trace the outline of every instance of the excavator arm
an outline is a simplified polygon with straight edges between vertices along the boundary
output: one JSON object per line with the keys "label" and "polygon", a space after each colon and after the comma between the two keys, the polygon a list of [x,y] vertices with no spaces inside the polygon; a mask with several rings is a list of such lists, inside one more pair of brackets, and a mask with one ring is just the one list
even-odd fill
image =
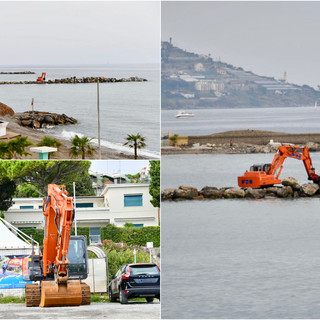
{"label": "excavator arm", "polygon": [[73,205],[71,197],[67,197],[68,193],[65,189],[65,186],[59,186],[51,184],[48,187],[48,196],[44,199],[43,208],[45,219],[45,232],[43,244],[44,244],[43,257],[43,270],[44,276],[53,271],[56,275],[56,278],[67,276],[67,268],[69,261],[67,257],[71,231],[74,215]]}

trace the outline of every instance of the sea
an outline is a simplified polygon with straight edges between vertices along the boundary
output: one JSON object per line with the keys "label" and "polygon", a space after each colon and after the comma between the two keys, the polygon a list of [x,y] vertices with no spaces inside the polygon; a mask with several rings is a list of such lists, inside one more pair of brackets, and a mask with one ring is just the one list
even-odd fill
{"label": "sea", "polygon": [[[96,76],[122,78],[127,78],[135,76],[148,79],[148,82],[99,83],[100,99],[101,145],[117,152],[132,154],[132,149],[124,145],[127,135],[140,133],[146,140],[147,148],[140,149],[137,154],[150,158],[160,158],[160,70],[158,65],[97,65],[95,66],[38,66],[0,67],[0,71],[4,72],[17,71],[32,71],[37,74],[8,75],[0,74],[0,81],[34,81],[43,71],[47,73],[47,80],[71,77],[87,77]],[[62,113],[77,119],[77,125],[53,127],[42,130],[49,135],[63,139],[71,139],[76,134],[93,138],[93,143],[98,144],[97,101],[97,83],[90,84],[60,84],[0,85],[0,101],[11,107],[16,113],[31,110],[31,102],[34,97],[34,110]]]}
{"label": "sea", "polygon": [[162,110],[161,115],[162,126],[161,127],[161,135],[164,136],[171,130],[173,134],[184,135],[204,135],[233,130],[246,130],[248,129],[263,130],[290,133],[314,133],[319,132],[320,126],[320,109],[313,106],[308,106],[304,107],[294,107],[246,108],[220,109],[186,109],[195,115],[193,118],[174,118],[180,110]]}
{"label": "sea", "polygon": [[[255,200],[241,199],[198,200],[161,203],[161,269],[162,273],[161,286],[161,314],[163,319],[297,319],[320,319],[320,198],[280,199],[276,198]],[[161,189],[183,185],[195,186],[199,189],[205,186],[237,186],[237,176],[242,174],[254,163],[272,162],[273,154],[219,155],[205,155],[184,155],[162,156],[161,163]],[[291,176],[296,178],[302,183],[309,182],[302,162],[295,159],[286,159],[280,178]],[[320,171],[320,153],[310,153],[317,173]]]}

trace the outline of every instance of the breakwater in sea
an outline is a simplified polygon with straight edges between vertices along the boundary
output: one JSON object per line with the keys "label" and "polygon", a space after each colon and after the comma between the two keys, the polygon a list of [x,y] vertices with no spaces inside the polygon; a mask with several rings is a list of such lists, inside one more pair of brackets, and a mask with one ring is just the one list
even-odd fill
{"label": "breakwater in sea", "polygon": [[101,83],[107,83],[128,82],[143,82],[148,81],[147,79],[138,77],[120,78],[116,78],[94,77],[84,77],[80,78],[74,77],[70,77],[68,78],[58,79],[42,81],[8,81],[0,81],[0,85],[24,84],[69,84],[90,83],[97,83],[98,81]]}
{"label": "breakwater in sea", "polygon": [[289,198],[312,197],[320,197],[320,189],[318,184],[314,183],[308,183],[300,185],[298,181],[294,178],[290,177],[282,180],[282,186],[273,186],[261,188],[249,188],[227,187],[218,188],[216,187],[206,186],[199,190],[197,188],[189,186],[181,186],[177,189],[171,188],[164,189],[161,194],[161,199],[165,201],[168,200],[190,200],[213,199],[251,199],[274,198]]}
{"label": "breakwater in sea", "polygon": [[35,74],[35,72],[29,71],[17,71],[15,72],[0,72],[0,74],[7,74],[11,75],[22,74]]}

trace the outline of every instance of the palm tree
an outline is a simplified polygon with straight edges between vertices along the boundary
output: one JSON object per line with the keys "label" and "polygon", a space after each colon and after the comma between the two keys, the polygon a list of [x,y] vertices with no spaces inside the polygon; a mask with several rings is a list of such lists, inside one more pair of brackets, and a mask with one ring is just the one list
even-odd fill
{"label": "palm tree", "polygon": [[17,155],[24,156],[31,155],[31,154],[25,151],[25,148],[31,145],[33,145],[28,139],[28,137],[18,137],[14,139],[7,143],[7,159],[13,159],[11,158],[17,159]]}
{"label": "palm tree", "polygon": [[125,145],[124,146],[128,145],[130,148],[134,148],[134,159],[136,159],[138,158],[137,153],[137,149],[140,149],[146,147],[146,143],[145,142],[146,138],[141,136],[138,132],[136,135],[128,135],[126,138],[127,142],[123,144]]}
{"label": "palm tree", "polygon": [[[58,140],[55,138],[51,139],[50,137],[44,136],[41,142],[37,144],[37,146],[41,146],[54,147],[58,149],[59,152],[59,149],[62,145],[62,143]],[[50,152],[49,154],[49,160],[50,158]],[[52,155],[55,155],[55,153],[52,153]]]}
{"label": "palm tree", "polygon": [[76,158],[80,155],[81,155],[83,160],[84,160],[86,155],[92,156],[91,155],[96,152],[96,148],[92,147],[90,143],[93,139],[94,138],[89,139],[88,137],[82,137],[82,138],[77,135],[75,135],[75,136],[71,141],[73,146],[71,148],[70,154],[72,158]]}

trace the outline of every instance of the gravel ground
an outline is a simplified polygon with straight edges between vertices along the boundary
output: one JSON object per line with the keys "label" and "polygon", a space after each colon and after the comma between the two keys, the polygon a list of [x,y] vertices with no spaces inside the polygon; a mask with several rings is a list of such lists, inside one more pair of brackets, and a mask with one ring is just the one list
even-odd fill
{"label": "gravel ground", "polygon": [[49,308],[31,307],[27,308],[24,304],[4,304],[0,305],[0,319],[104,319],[160,319],[160,304],[158,300],[152,303],[140,302],[130,302],[126,305],[122,305],[119,303],[93,303],[90,305],[75,307],[53,307]]}

